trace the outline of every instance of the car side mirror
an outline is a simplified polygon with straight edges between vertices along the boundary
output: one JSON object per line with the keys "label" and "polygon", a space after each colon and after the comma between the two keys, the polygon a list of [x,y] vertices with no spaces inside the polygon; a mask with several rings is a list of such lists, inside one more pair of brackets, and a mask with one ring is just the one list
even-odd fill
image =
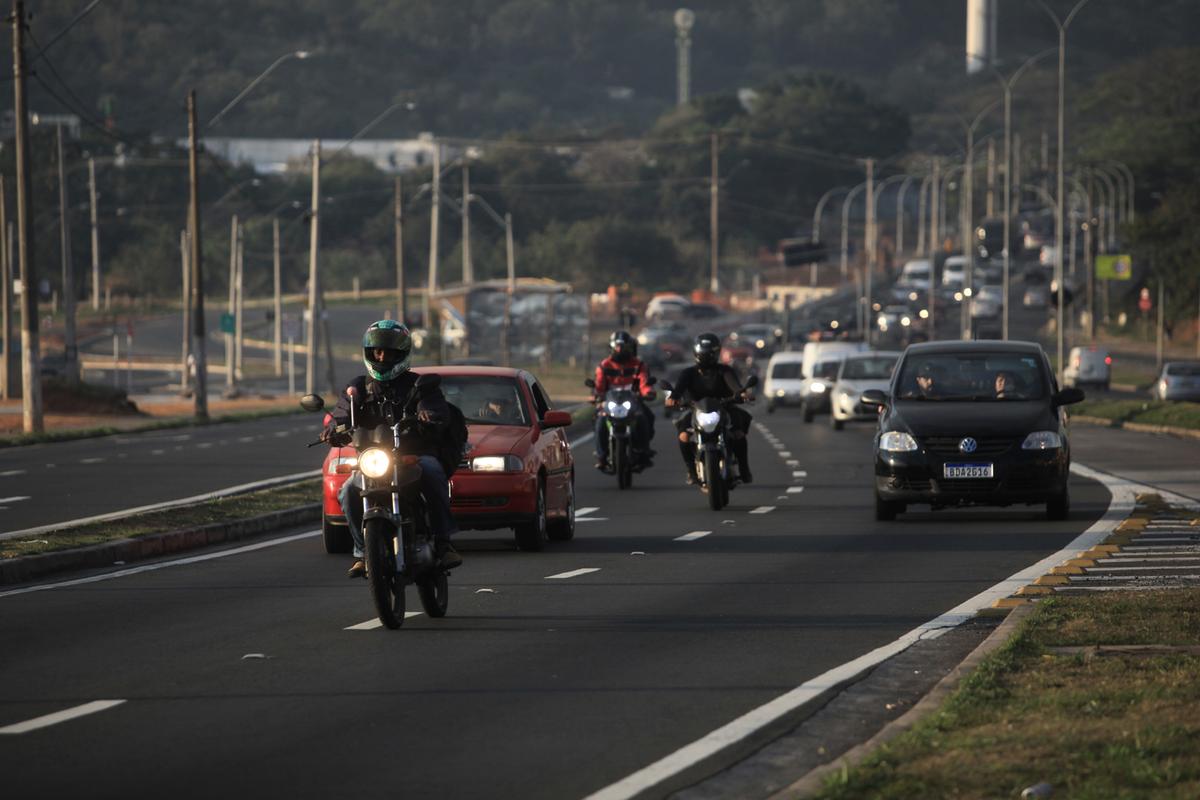
{"label": "car side mirror", "polygon": [[1053,395],[1052,401],[1055,407],[1059,407],[1074,404],[1082,401],[1086,398],[1083,390],[1076,387],[1069,387],[1061,390]]}
{"label": "car side mirror", "polygon": [[586,387],[594,389],[596,385],[594,379],[590,378],[586,378],[583,383]]}
{"label": "car side mirror", "polygon": [[314,394],[307,394],[300,401],[300,405],[305,411],[312,412],[316,412],[321,410],[326,406],[321,396]]}
{"label": "car side mirror", "polygon": [[877,389],[871,389],[863,392],[860,398],[860,402],[864,405],[871,406],[884,406],[887,402],[888,397],[886,393]]}
{"label": "car side mirror", "polygon": [[571,414],[565,411],[551,410],[545,413],[542,418],[542,428],[553,428],[569,427],[573,421]]}

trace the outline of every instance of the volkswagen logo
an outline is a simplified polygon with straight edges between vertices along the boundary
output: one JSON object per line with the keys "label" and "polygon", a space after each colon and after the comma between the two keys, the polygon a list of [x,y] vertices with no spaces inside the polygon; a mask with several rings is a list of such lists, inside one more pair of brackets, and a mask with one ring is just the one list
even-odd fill
{"label": "volkswagen logo", "polygon": [[967,454],[974,453],[978,447],[978,443],[974,438],[966,437],[960,441],[959,446],[960,451]]}

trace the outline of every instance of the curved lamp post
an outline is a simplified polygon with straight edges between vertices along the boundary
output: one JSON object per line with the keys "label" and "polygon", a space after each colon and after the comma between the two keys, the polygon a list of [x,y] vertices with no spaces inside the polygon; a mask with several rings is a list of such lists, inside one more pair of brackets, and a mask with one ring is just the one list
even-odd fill
{"label": "curved lamp post", "polygon": [[226,114],[231,110],[259,83],[284,62],[293,58],[300,60],[306,59],[312,55],[312,51],[306,50],[297,50],[285,54],[279,57],[258,76],[254,79],[206,124],[205,129],[211,128]]}

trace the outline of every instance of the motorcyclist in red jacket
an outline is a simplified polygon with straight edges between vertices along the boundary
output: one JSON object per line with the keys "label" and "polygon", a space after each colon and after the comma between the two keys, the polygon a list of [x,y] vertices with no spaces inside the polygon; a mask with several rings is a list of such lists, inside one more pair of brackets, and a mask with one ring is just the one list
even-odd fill
{"label": "motorcyclist in red jacket", "polygon": [[[616,331],[609,337],[610,355],[597,366],[594,381],[595,402],[601,402],[609,388],[632,387],[643,401],[639,407],[640,415],[634,426],[633,448],[643,467],[649,466],[654,453],[649,447],[653,434],[654,417],[646,402],[655,398],[648,366],[637,357],[637,342],[627,331]],[[596,455],[596,467],[603,470],[609,470],[608,437],[604,435],[604,420],[598,414],[595,423]]]}

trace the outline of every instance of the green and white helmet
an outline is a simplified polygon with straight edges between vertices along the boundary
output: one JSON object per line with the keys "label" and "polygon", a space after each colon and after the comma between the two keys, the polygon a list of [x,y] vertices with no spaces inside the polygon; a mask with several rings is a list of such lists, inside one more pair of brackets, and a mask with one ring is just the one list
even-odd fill
{"label": "green and white helmet", "polygon": [[[387,319],[375,322],[365,332],[363,338],[363,361],[369,375],[380,382],[394,379],[409,369],[412,346],[411,334],[406,326],[398,321]],[[381,349],[386,351],[384,361],[376,360],[374,351]]]}

